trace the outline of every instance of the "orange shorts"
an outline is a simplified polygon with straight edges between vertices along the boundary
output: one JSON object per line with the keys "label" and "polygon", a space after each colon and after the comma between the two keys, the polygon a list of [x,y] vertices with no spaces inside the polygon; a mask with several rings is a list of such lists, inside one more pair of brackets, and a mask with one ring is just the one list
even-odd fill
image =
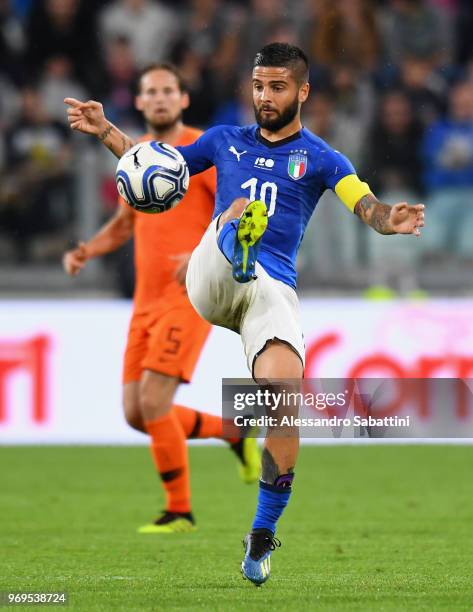
{"label": "orange shorts", "polygon": [[179,378],[185,382],[190,382],[194,370],[210,330],[211,325],[200,317],[192,307],[185,294],[181,297],[168,299],[148,313],[133,313],[130,324],[124,360],[123,379],[124,384],[140,380],[143,370],[147,369],[170,376]]}

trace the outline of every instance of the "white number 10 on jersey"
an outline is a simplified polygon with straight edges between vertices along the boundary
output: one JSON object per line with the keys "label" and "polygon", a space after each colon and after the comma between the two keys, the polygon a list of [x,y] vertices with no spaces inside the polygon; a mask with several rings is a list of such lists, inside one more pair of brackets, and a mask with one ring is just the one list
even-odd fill
{"label": "white number 10 on jersey", "polygon": [[[272,182],[263,182],[260,187],[259,196],[257,196],[258,178],[252,178],[240,185],[242,189],[250,188],[250,193],[249,198],[251,202],[258,199],[264,202],[268,209],[268,217],[272,216],[275,211],[277,195],[277,185]],[[269,204],[267,199],[269,196]]]}

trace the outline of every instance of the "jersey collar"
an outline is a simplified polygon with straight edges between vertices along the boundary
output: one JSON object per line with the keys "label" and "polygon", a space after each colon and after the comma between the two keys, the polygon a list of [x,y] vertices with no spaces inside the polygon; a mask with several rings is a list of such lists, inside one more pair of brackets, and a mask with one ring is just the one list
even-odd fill
{"label": "jersey collar", "polygon": [[301,136],[301,130],[300,130],[289,136],[283,139],[275,141],[271,141],[263,137],[260,132],[260,128],[258,127],[255,134],[257,140],[261,143],[269,148],[272,148],[284,145],[295,140],[299,139]]}

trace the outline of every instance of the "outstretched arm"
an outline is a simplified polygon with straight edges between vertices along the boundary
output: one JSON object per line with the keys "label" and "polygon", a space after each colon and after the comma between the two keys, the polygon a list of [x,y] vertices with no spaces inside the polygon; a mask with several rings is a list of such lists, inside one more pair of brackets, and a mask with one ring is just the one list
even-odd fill
{"label": "outstretched arm", "polygon": [[379,201],[371,192],[369,185],[359,179],[352,165],[346,157],[339,152],[328,148],[321,158],[321,171],[327,187],[334,190],[343,203],[352,211],[359,216],[361,220],[379,233],[386,235],[393,234],[412,234],[416,236],[420,236],[420,230],[424,225],[424,204],[410,205],[406,201],[390,206]]}
{"label": "outstretched arm", "polygon": [[135,144],[132,139],[122,132],[105,117],[102,104],[91,100],[86,102],[82,102],[73,98],[65,98],[64,102],[70,107],[67,110],[69,124],[72,129],[96,136],[115,156],[119,158]]}
{"label": "outstretched arm", "polygon": [[420,230],[424,225],[424,204],[410,205],[406,202],[398,203],[390,206],[379,201],[374,195],[370,193],[362,197],[355,206],[354,212],[358,215],[363,222],[370,226],[379,233],[384,235],[397,234],[412,234],[416,236],[420,236]]}
{"label": "outstretched arm", "polygon": [[120,205],[119,209],[113,217],[87,242],[80,242],[76,248],[66,252],[63,257],[63,266],[68,275],[75,276],[83,269],[89,259],[107,254],[116,250],[131,238],[133,234],[134,222],[134,211],[126,205]]}

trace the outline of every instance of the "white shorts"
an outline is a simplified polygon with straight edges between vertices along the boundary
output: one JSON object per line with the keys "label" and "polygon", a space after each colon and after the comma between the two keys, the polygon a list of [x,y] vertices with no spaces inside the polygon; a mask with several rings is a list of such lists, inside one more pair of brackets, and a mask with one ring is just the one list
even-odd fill
{"label": "white shorts", "polygon": [[209,226],[200,243],[193,252],[189,262],[186,280],[187,291],[190,301],[199,314],[210,323],[230,329],[241,335],[249,370],[253,374],[254,361],[269,340],[277,339],[287,343],[298,354],[304,366],[305,348],[300,321],[298,298],[295,291],[286,284],[269,276],[260,264],[256,263],[256,279],[247,283],[238,283],[233,278],[231,265],[219,248],[217,242],[217,218]]}

